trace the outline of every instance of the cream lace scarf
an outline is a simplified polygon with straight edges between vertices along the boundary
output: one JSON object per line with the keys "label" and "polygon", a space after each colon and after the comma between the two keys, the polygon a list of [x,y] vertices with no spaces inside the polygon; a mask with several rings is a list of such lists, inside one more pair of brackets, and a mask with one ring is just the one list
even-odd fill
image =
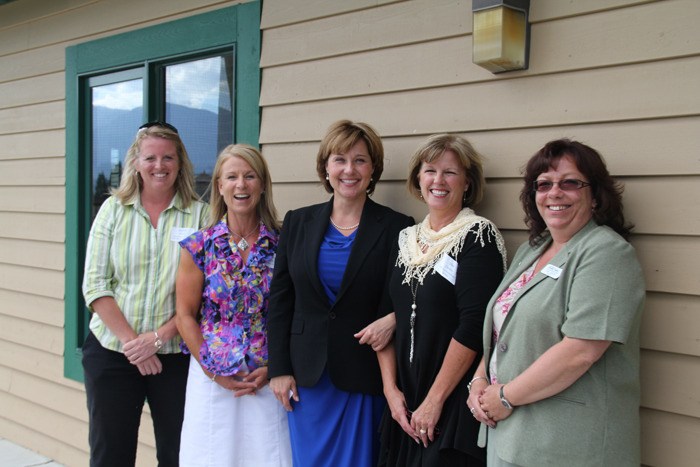
{"label": "cream lace scarf", "polygon": [[[451,223],[436,232],[430,228],[430,217],[429,213],[421,223],[402,230],[399,235],[399,252],[396,264],[404,268],[403,283],[410,284],[414,278],[421,284],[429,272],[435,273],[434,266],[444,253],[456,258],[463,247],[467,234],[472,231],[476,236],[482,247],[488,242],[494,241],[502,257],[504,272],[506,268],[506,254],[504,241],[498,229],[487,219],[477,215],[470,208],[463,208]],[[421,247],[426,245],[425,252]]]}

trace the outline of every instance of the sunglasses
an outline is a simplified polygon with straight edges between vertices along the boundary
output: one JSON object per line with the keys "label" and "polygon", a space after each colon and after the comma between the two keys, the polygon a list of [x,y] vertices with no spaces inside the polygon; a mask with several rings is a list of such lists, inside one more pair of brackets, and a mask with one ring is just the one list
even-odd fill
{"label": "sunglasses", "polygon": [[592,184],[576,179],[564,179],[557,182],[546,180],[535,180],[533,183],[533,187],[534,191],[542,193],[548,192],[552,189],[554,185],[558,186],[560,190],[565,191],[574,191],[591,185]]}
{"label": "sunglasses", "polygon": [[149,122],[142,125],[138,128],[138,132],[142,131],[155,126],[165,128],[172,131],[177,134],[179,134],[177,128],[170,124],[165,122],[159,121],[152,121],[154,122]]}

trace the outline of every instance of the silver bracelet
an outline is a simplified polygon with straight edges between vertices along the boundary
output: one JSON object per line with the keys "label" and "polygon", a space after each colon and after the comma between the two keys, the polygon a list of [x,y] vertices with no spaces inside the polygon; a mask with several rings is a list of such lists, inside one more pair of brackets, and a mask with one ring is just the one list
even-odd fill
{"label": "silver bracelet", "polygon": [[472,383],[480,379],[482,379],[488,382],[488,379],[484,376],[475,376],[468,384],[468,393],[472,393],[471,392]]}
{"label": "silver bracelet", "polygon": [[158,335],[157,329],[156,331],[154,331],[155,338],[154,345],[155,346],[157,350],[160,350],[162,348],[163,344],[162,340],[161,339]]}

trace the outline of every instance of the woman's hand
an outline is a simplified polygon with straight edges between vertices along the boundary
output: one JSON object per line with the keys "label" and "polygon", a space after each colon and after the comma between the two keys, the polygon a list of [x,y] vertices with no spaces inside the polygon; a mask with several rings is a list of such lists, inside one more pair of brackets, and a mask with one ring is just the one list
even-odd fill
{"label": "woman's hand", "polygon": [[390,391],[385,391],[385,395],[392,417],[410,437],[414,439],[417,443],[420,442],[416,432],[411,426],[409,419],[409,412],[406,406],[404,394],[397,388],[395,387]]}
{"label": "woman's hand", "polygon": [[125,343],[123,347],[124,354],[131,364],[138,365],[143,363],[157,352],[158,348],[155,343],[156,343],[156,338],[155,332],[150,331],[139,335],[135,338]]}
{"label": "woman's hand", "polygon": [[234,396],[238,397],[249,394],[255,395],[257,391],[267,384],[267,367],[261,367],[246,375],[242,378],[243,382],[255,384],[255,387],[245,389],[234,392]]}
{"label": "woman's hand", "polygon": [[228,376],[216,375],[214,382],[215,382],[224,388],[233,392],[235,397],[237,397],[248,394],[254,393],[256,388],[255,383],[243,381],[248,374],[242,372],[235,375]]}
{"label": "woman's hand", "polygon": [[484,391],[488,385],[487,379],[482,378],[472,380],[471,389],[467,402],[467,406],[477,421],[486,424],[491,428],[495,428],[496,424],[494,420],[490,419],[481,408],[481,405],[479,399],[484,393]]}
{"label": "woman's hand", "polygon": [[374,351],[381,351],[392,340],[396,325],[395,313],[389,313],[389,314],[374,321],[353,336],[358,339],[360,344],[367,344],[371,346]]}
{"label": "woman's hand", "polygon": [[488,385],[483,391],[482,394],[478,396],[478,410],[483,411],[484,415],[494,422],[498,422],[507,418],[512,414],[513,410],[505,407],[502,403],[500,397],[500,390],[503,385],[499,384]]}
{"label": "woman's hand", "polygon": [[293,410],[289,399],[294,399],[297,403],[299,400],[296,384],[294,377],[290,375],[285,375],[272,378],[270,381],[270,387],[278,400],[288,412]]}
{"label": "woman's hand", "polygon": [[142,362],[141,363],[135,364],[139,371],[142,376],[154,375],[158,374],[162,372],[162,364],[160,360],[157,355],[153,354]]}
{"label": "woman's hand", "polygon": [[429,442],[433,442],[436,435],[436,427],[442,411],[443,404],[439,402],[435,401],[430,398],[426,398],[421,404],[413,413],[410,422],[415,434],[419,437],[424,447],[427,447]]}

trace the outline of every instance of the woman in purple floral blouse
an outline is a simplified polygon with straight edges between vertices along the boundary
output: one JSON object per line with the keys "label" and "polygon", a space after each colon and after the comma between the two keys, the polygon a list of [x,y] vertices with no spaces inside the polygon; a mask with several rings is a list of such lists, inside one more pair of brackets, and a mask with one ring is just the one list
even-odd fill
{"label": "woman in purple floral blouse", "polygon": [[267,383],[267,304],[278,238],[279,224],[272,198],[270,176],[266,162],[255,148],[240,144],[227,146],[219,156],[213,173],[211,193],[211,225],[181,241],[182,250],[176,285],[177,306],[176,321],[178,329],[184,340],[183,351],[191,353],[180,455],[180,466],[291,466],[291,451],[285,411],[277,402]]}

